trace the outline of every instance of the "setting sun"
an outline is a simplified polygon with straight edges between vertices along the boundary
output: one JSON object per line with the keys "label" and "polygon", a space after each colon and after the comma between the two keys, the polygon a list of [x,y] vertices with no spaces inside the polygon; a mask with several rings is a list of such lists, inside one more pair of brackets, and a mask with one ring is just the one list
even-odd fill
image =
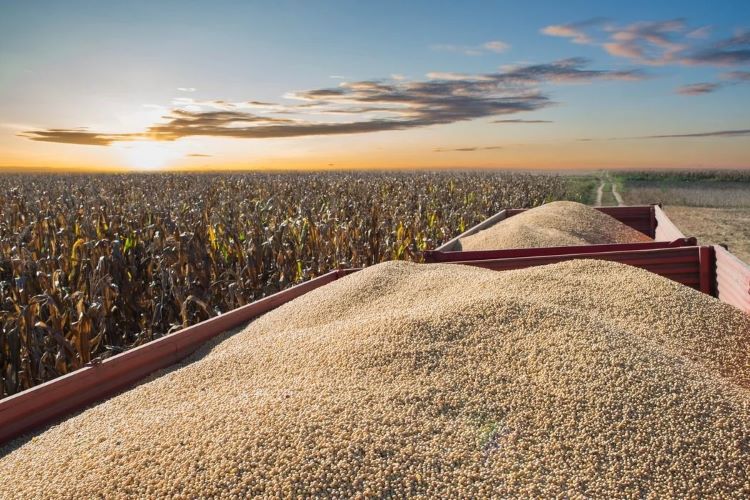
{"label": "setting sun", "polygon": [[168,167],[183,155],[178,151],[179,143],[166,143],[150,141],[133,141],[135,142],[123,143],[114,146],[118,151],[124,165],[128,167],[143,170],[156,170]]}

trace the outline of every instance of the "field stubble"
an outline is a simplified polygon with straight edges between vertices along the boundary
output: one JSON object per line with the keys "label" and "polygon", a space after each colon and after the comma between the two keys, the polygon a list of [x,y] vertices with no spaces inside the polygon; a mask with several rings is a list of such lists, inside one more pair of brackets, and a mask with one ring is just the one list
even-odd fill
{"label": "field stubble", "polygon": [[750,262],[750,175],[742,172],[692,172],[657,175],[621,174],[626,203],[634,204],[663,203],[669,216],[686,235],[697,237],[701,243],[727,245],[730,250],[746,262]]}
{"label": "field stubble", "polygon": [[663,181],[659,182],[651,181],[626,181],[625,186],[627,194],[626,199],[629,204],[640,204],[661,203],[665,205],[722,208],[750,208],[750,182],[702,181]]}

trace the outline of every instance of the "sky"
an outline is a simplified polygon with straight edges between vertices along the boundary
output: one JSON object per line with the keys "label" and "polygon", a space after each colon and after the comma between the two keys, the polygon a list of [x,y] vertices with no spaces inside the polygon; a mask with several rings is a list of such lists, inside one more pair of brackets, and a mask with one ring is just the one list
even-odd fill
{"label": "sky", "polygon": [[0,1],[0,169],[143,170],[449,168],[593,169],[606,168],[750,168],[750,3],[746,1],[460,1],[142,1]]}

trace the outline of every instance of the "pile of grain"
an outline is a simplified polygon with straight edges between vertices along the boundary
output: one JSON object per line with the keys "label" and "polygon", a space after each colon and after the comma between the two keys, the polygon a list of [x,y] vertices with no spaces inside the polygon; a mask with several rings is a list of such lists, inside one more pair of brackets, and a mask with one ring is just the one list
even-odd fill
{"label": "pile of grain", "polygon": [[559,201],[546,204],[515,215],[477,233],[459,240],[461,250],[483,250],[603,244],[648,242],[652,239],[594,208],[575,202]]}
{"label": "pile of grain", "polygon": [[346,496],[424,495],[430,497],[463,496],[741,496],[750,494],[750,351],[747,347],[750,319],[738,310],[693,290],[637,268],[603,261],[575,261],[503,273],[456,265],[381,264],[344,278],[287,304],[250,324],[245,330],[202,352],[191,362],[94,407],[13,447],[0,461],[0,497],[187,496]]}

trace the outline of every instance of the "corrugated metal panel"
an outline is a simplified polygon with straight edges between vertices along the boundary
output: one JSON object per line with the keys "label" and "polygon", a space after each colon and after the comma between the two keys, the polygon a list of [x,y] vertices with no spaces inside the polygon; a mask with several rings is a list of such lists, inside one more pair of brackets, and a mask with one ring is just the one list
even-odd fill
{"label": "corrugated metal panel", "polygon": [[673,222],[669,218],[660,206],[655,206],[654,209],[656,222],[655,239],[660,240],[672,240],[686,237]]}
{"label": "corrugated metal panel", "polygon": [[157,370],[168,367],[187,357],[208,340],[230,329],[241,325],[256,317],[312,290],[357,270],[348,269],[332,272],[179,331],[107,359],[97,364],[90,364],[78,370],[4,399],[0,401],[0,444],[12,438],[124,389]]}
{"label": "corrugated metal panel", "polygon": [[687,246],[695,246],[697,242],[696,238],[683,238],[673,241],[660,241],[645,243],[621,244],[591,245],[534,248],[472,251],[423,251],[425,261],[429,263],[436,262],[451,262],[471,260],[482,260],[506,258],[570,254],[575,253],[587,253],[668,248],[673,248]]}
{"label": "corrugated metal panel", "polygon": [[496,270],[519,269],[577,259],[594,259],[612,261],[635,266],[652,272],[686,285],[710,293],[711,276],[702,272],[701,265],[701,250],[709,247],[694,247],[673,248],[616,252],[584,253],[552,256],[522,257],[486,260],[460,261],[454,263]]}
{"label": "corrugated metal panel", "polygon": [[750,267],[724,248],[720,246],[714,246],[713,249],[715,256],[715,280],[716,294],[718,298],[750,314]]}
{"label": "corrugated metal panel", "polygon": [[[600,211],[609,215],[623,223],[653,238],[655,237],[654,229],[655,225],[653,222],[654,212],[652,204],[645,206],[630,206],[608,207],[595,207]],[[676,238],[670,238],[668,240],[678,239]]]}

